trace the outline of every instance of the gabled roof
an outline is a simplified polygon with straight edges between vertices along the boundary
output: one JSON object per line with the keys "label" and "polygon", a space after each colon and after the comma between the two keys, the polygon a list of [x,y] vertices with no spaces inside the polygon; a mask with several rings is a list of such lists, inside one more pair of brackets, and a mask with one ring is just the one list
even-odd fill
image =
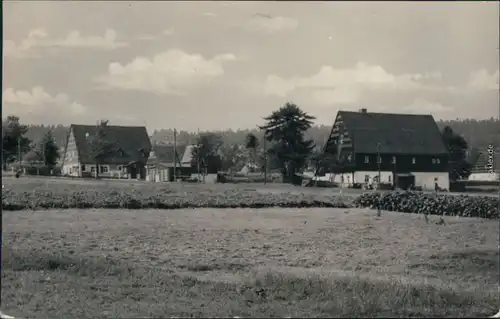
{"label": "gabled roof", "polygon": [[[152,149],[151,155],[148,160],[148,164],[155,164],[159,163],[168,165],[173,166],[174,164],[174,145],[154,145]],[[178,145],[175,147],[178,159],[180,162],[184,154],[187,146],[182,145]],[[177,159],[176,164],[178,165]]]}
{"label": "gabled roof", "polygon": [[472,172],[477,173],[485,173],[492,169],[494,173],[495,172],[500,173],[500,152],[490,152],[484,151],[480,153],[480,154],[477,160],[472,167]]}
{"label": "gabled roof", "polygon": [[198,146],[194,145],[188,145],[187,144],[186,149],[181,160],[182,163],[191,163],[193,158],[192,153],[193,155],[193,150]]}
{"label": "gabled roof", "polygon": [[[115,145],[112,146],[117,152],[104,159],[105,164],[114,164],[125,165],[131,162],[138,161],[146,161],[151,149],[151,143],[145,127],[141,126],[113,126],[109,125],[105,127],[105,133],[108,140]],[[94,163],[89,145],[87,141],[87,134],[94,137],[97,133],[98,129],[97,125],[78,125],[72,124],[70,130],[74,135],[76,145],[78,152],[80,163]]]}
{"label": "gabled roof", "polygon": [[358,153],[377,153],[377,144],[380,143],[380,153],[423,155],[427,154],[431,155],[441,155],[448,154],[447,149],[442,139],[441,133],[432,115],[422,115],[379,113],[340,111],[337,114],[342,118],[345,129],[353,142],[354,151]]}

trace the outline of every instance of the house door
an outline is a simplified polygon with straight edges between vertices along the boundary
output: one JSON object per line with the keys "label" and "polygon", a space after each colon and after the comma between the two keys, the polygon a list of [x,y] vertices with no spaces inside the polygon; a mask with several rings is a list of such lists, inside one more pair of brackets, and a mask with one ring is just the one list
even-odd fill
{"label": "house door", "polygon": [[146,170],[144,166],[142,165],[138,165],[137,164],[139,177],[142,181],[143,180],[146,178]]}
{"label": "house door", "polygon": [[400,189],[406,190],[410,188],[410,186],[415,186],[415,176],[413,175],[397,175],[396,178],[397,182],[396,183],[397,187],[402,188]]}
{"label": "house door", "polygon": [[129,168],[130,178],[132,179],[136,179],[137,177],[137,167],[135,165],[131,165]]}

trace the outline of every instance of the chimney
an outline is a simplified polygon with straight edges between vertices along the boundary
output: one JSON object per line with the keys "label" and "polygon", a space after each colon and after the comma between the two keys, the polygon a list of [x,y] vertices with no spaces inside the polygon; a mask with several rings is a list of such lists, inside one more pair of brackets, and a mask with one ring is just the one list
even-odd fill
{"label": "chimney", "polygon": [[360,113],[367,113],[367,109],[366,108],[362,108],[361,110],[360,108]]}

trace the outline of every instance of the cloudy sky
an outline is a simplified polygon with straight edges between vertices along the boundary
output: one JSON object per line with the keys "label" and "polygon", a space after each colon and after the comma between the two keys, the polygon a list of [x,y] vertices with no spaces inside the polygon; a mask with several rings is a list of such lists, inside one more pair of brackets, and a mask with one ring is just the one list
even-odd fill
{"label": "cloudy sky", "polygon": [[274,2],[119,2],[4,1],[3,116],[16,113],[24,123],[65,124],[75,123],[92,124],[103,117],[118,125],[147,125],[150,130],[157,128],[197,129],[250,128],[262,123],[262,118],[288,101],[295,103],[317,118],[317,124],[331,124],[338,110],[357,110],[364,107],[371,111],[433,114],[437,119],[486,118],[499,116],[499,2],[449,3]]}

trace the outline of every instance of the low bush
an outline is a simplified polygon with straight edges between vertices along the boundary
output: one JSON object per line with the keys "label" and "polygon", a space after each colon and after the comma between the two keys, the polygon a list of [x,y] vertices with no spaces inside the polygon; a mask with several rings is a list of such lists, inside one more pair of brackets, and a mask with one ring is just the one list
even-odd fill
{"label": "low bush", "polygon": [[466,217],[495,218],[499,217],[498,209],[499,205],[499,199],[493,197],[483,196],[450,195],[442,194],[433,194],[409,191],[404,191],[400,192],[372,193],[365,193],[354,200],[355,207],[364,207],[377,208],[377,206],[384,210],[412,213],[419,213],[437,215],[442,215]]}
{"label": "low bush", "polygon": [[31,192],[7,190],[2,191],[2,209],[7,210],[80,208],[104,208],[127,209],[142,209],[147,208],[166,209],[189,208],[253,208],[276,207],[321,207],[344,208],[351,207],[352,198],[347,197],[336,197],[316,196],[308,194],[267,194],[239,189],[222,191],[206,192],[180,192],[161,190],[155,193],[148,192],[152,189],[138,189],[130,190],[110,189],[75,191],[67,191],[44,189],[37,189]]}
{"label": "low bush", "polygon": [[105,208],[132,209],[151,208],[164,209],[213,207],[214,208],[246,208],[283,207],[326,207],[339,208],[362,207],[376,208],[378,204],[382,210],[439,215],[488,218],[498,218],[499,199],[487,196],[473,196],[427,193],[411,191],[371,192],[356,197],[315,194],[311,192],[305,193],[272,192],[265,193],[257,189],[246,189],[239,187],[226,187],[195,185],[188,183],[174,186],[150,184],[131,185],[127,183],[107,182],[74,184],[56,183],[48,183],[43,186],[36,181],[24,184],[24,180],[6,186],[2,193],[2,208],[6,210],[80,208]]}

